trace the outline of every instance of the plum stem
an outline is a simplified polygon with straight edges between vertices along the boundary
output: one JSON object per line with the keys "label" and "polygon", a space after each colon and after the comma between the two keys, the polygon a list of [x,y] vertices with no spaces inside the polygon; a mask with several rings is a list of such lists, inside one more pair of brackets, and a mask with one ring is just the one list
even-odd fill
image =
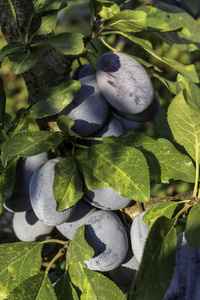
{"label": "plum stem", "polygon": [[64,247],[59,250],[59,251],[49,263],[45,271],[45,275],[48,275],[48,273],[50,269],[54,262],[66,253],[66,250],[64,248]]}
{"label": "plum stem", "polygon": [[115,49],[106,42],[103,38],[104,37],[100,37],[101,40],[103,44],[111,50],[111,51],[116,52],[118,51]]}
{"label": "plum stem", "polygon": [[51,243],[57,243],[61,244],[65,246],[67,243],[68,242],[56,239],[48,239],[50,240],[46,240],[41,242],[42,244]]}

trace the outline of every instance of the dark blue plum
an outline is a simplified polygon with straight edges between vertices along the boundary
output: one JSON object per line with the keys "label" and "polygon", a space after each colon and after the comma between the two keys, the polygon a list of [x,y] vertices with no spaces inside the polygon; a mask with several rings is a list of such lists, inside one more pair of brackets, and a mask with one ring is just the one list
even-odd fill
{"label": "dark blue plum", "polygon": [[84,200],[82,199],[80,199],[77,204],[73,213],[69,220],[61,224],[56,226],[56,227],[60,233],[68,239],[71,240],[73,237],[77,229],[78,228],[82,225],[85,219],[92,213],[96,211],[96,209]]}
{"label": "dark blue plum", "polygon": [[36,169],[37,169],[51,158],[52,154],[45,152],[34,156],[19,159],[16,168],[16,180],[14,189],[13,193],[11,197],[5,201],[4,206],[6,209],[12,212],[21,212],[26,211],[32,208],[29,197],[29,183],[32,175]]}
{"label": "dark blue plum", "polygon": [[95,75],[95,71],[91,65],[89,64],[85,64],[83,65],[82,65],[76,68],[72,76],[72,79],[77,80],[78,80],[84,77],[92,75]]}
{"label": "dark blue plum", "polygon": [[79,135],[83,137],[89,136],[93,134],[99,130],[105,123],[109,113],[110,107],[108,103],[99,90],[95,76],[88,76],[80,79],[81,87],[75,95],[73,100],[59,115],[65,115],[66,117],[74,119],[75,123],[72,127],[72,130]]}
{"label": "dark blue plum", "polygon": [[110,52],[102,55],[98,58],[96,68],[96,75],[99,88],[101,92],[107,100],[116,110],[126,114],[138,114],[142,112],[150,106],[153,101],[154,97],[154,91],[152,83],[150,78],[148,74],[142,65],[136,60],[130,56],[123,53],[114,53]]}
{"label": "dark blue plum", "polygon": [[62,212],[56,212],[56,202],[53,193],[53,187],[52,187],[54,176],[54,167],[56,163],[60,160],[60,157],[49,160],[36,170],[33,174],[30,181],[29,190],[30,199],[32,207],[37,217],[41,220],[46,224],[51,226],[55,226],[60,224],[64,222],[70,218],[73,212],[76,205]]}
{"label": "dark blue plum", "polygon": [[49,226],[44,223],[40,220],[37,217],[32,209],[25,212],[14,213],[13,220],[13,228],[14,232],[18,239],[25,242],[29,242],[43,240],[51,233],[54,227],[53,226]]}
{"label": "dark blue plum", "polygon": [[87,242],[94,250],[95,254],[92,258],[88,260],[83,262],[84,266],[91,270],[94,270],[104,272],[110,271],[116,268],[123,262],[126,257],[128,250],[128,241],[126,232],[122,223],[118,216],[114,212],[108,211],[99,210],[89,215],[89,217],[84,221],[83,225],[85,225],[85,238]]}
{"label": "dark blue plum", "polygon": [[90,190],[86,190],[84,194],[83,198],[87,201],[92,205],[98,208],[106,210],[117,210],[122,209],[128,206],[131,202],[131,200],[123,197],[119,194],[114,191],[111,187],[103,187],[105,188]]}

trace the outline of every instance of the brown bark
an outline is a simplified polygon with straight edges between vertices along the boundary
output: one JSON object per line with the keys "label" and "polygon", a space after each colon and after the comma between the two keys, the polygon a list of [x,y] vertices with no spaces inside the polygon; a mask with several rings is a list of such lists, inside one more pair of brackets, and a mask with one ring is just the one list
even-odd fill
{"label": "brown bark", "polygon": [[[30,105],[34,104],[42,98],[53,86],[57,85],[61,82],[69,79],[69,74],[71,66],[71,62],[69,58],[57,51],[53,48],[48,46],[31,48],[31,52],[35,54],[38,58],[37,64],[30,70],[24,73],[23,76],[28,89],[29,97],[28,101]],[[15,21],[12,14],[8,0],[0,0],[0,24],[2,32],[3,33],[8,44],[21,44]],[[14,4],[19,26],[22,33],[25,36],[27,25],[30,17],[33,11],[32,1],[17,0],[13,0],[13,4]],[[50,35],[46,36],[39,36],[36,38],[38,42],[43,39],[44,39]]]}

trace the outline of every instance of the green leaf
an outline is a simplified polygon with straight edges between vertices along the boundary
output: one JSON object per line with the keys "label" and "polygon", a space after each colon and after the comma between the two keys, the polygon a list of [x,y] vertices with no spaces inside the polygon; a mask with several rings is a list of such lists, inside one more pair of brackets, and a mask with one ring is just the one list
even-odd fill
{"label": "green leaf", "polygon": [[188,215],[187,220],[185,231],[185,236],[187,241],[190,246],[195,247],[199,247],[200,245],[200,238],[199,234],[200,228],[200,217],[199,219],[200,213],[200,204],[198,201],[192,208]]}
{"label": "green leaf", "polygon": [[54,287],[56,293],[57,299],[58,300],[62,300],[66,298],[66,294],[67,296],[67,300],[79,300],[79,298],[77,294],[76,290],[73,285],[70,279],[69,274],[68,272],[65,272],[62,276],[57,282]]}
{"label": "green leaf", "polygon": [[200,110],[200,89],[197,84],[196,84],[192,82],[187,78],[179,74],[177,77],[176,87],[177,93],[177,94],[181,91],[183,91],[185,98],[186,101],[189,106],[195,110]]}
{"label": "green leaf", "polygon": [[174,137],[179,144],[183,146],[190,156],[196,161],[200,159],[200,112],[197,110],[193,110],[186,102],[182,92],[180,92],[173,100],[169,106],[168,111],[168,122]]}
{"label": "green leaf", "polygon": [[35,27],[34,33],[35,31],[34,35],[40,35],[47,34],[52,32],[56,26],[57,22],[57,18],[58,12],[64,8],[68,6],[67,2],[63,2],[58,9],[54,10],[50,10],[46,11],[41,15],[39,19],[38,18],[35,25],[34,23],[34,29]]}
{"label": "green leaf", "polygon": [[81,86],[80,82],[74,80],[70,80],[70,81],[63,82],[57,86],[53,88],[38,102],[31,107],[27,115],[27,117],[31,118],[35,118],[38,119],[57,114],[63,110],[73,99],[76,92],[78,91]]}
{"label": "green leaf", "polygon": [[15,159],[10,160],[6,168],[3,168],[2,164],[0,162],[0,214],[2,211],[4,202],[7,199],[11,196],[14,188],[15,182],[15,169],[18,159],[19,158],[15,158]]}
{"label": "green leaf", "polygon": [[86,187],[90,190],[103,188],[108,186],[110,185],[106,183],[94,176],[93,164],[91,160],[88,156],[88,152],[85,150],[81,150],[77,152],[76,153],[76,157],[79,167],[79,168],[82,173]]}
{"label": "green leaf", "polygon": [[93,0],[92,3],[93,1],[92,5],[94,6],[95,14],[97,17],[98,15],[104,20],[109,20],[112,16],[113,18],[114,14],[118,13],[120,10],[119,6],[117,4],[110,1],[107,1]]}
{"label": "green leaf", "polygon": [[93,146],[88,149],[88,155],[93,165],[93,172],[96,177],[104,182],[108,183],[113,190],[124,197],[128,199],[132,199],[136,201],[145,202],[149,200],[150,193],[149,182],[149,172],[147,163],[145,158],[141,152],[133,147],[129,147],[118,144],[98,144],[100,145]]}
{"label": "green leaf", "polygon": [[159,203],[149,209],[143,217],[142,219],[145,224],[146,222],[149,226],[150,229],[159,217],[163,216],[169,219],[171,218],[178,204],[183,203],[185,202],[183,201],[177,201],[175,202],[171,201],[167,201],[169,202],[165,202]]}
{"label": "green leaf", "polygon": [[190,22],[194,23],[194,19],[186,13],[178,8],[174,6],[160,5],[155,4],[155,6],[141,6],[137,9],[144,11],[147,15],[147,25],[148,29],[153,30],[158,30],[162,32],[168,31],[172,31],[177,30],[183,27],[187,27]]}
{"label": "green leaf", "polygon": [[53,3],[59,1],[57,0],[32,0],[33,5],[35,10],[35,13],[39,13],[40,12]]}
{"label": "green leaf", "polygon": [[34,54],[30,53],[26,53],[18,52],[17,53],[13,53],[8,56],[9,61],[9,65],[10,69],[13,74],[19,74],[27,71],[33,67],[36,63],[37,62],[37,58]]}
{"label": "green leaf", "polygon": [[19,155],[23,157],[31,156],[54,149],[62,142],[63,138],[59,133],[46,131],[39,131],[37,132],[22,132],[15,135],[8,140],[3,144],[1,158],[3,166],[5,167],[7,163],[7,159],[10,157]]}
{"label": "green leaf", "polygon": [[6,97],[3,85],[3,81],[0,76],[0,130],[3,130],[4,128],[4,119],[5,111],[6,101]]}
{"label": "green leaf", "polygon": [[73,284],[80,289],[82,293],[81,296],[81,300],[116,300],[123,300],[127,299],[122,292],[115,284],[115,283],[100,273],[93,271],[90,270],[84,267],[81,263],[76,263],[78,264],[71,264],[69,267],[69,273]]}
{"label": "green leaf", "polygon": [[[199,22],[196,21],[190,14],[185,11],[181,10],[176,6],[169,5],[160,2],[155,4],[154,7],[148,6],[139,7],[139,9],[145,11],[147,14],[147,25],[150,30],[156,30],[167,31],[169,28],[168,32],[156,32],[156,36],[161,38],[165,42],[171,46],[183,51],[191,51],[198,50],[200,46],[200,39],[199,35],[200,29]],[[180,28],[182,28],[174,32],[170,31]],[[189,3],[189,1],[186,2]]]}
{"label": "green leaf", "polygon": [[145,300],[158,300],[163,299],[164,295],[170,284],[173,274],[175,263],[175,259],[177,243],[177,237],[175,228],[173,227],[174,223],[174,219],[167,219],[164,217],[160,217],[162,218],[157,219],[149,233],[145,246],[141,263],[134,279],[130,292],[130,299]]}
{"label": "green leaf", "polygon": [[56,119],[57,123],[57,124],[60,129],[66,136],[66,137],[71,136],[77,137],[78,138],[82,138],[72,130],[71,129],[72,125],[73,126],[75,122],[73,119],[69,118],[67,118],[67,117],[63,115]]}
{"label": "green leaf", "polygon": [[19,243],[0,244],[0,263],[1,267],[0,272],[0,295],[3,300],[9,293],[21,283],[31,276],[36,275],[40,270],[42,259],[41,261],[41,257],[42,243],[29,242],[31,243],[17,242]]}
{"label": "green leaf", "polygon": [[79,170],[77,166],[75,158],[71,155],[69,155],[65,157],[60,159],[60,161],[55,164],[54,169],[53,191],[55,199],[57,203],[56,210],[59,212],[63,211],[74,205],[81,198],[83,194],[82,185],[82,180],[80,176]]}
{"label": "green leaf", "polygon": [[9,44],[5,46],[0,50],[0,66],[1,68],[1,63],[3,62],[5,58],[8,54],[20,51],[23,48],[19,46],[14,44]]}
{"label": "green leaf", "polygon": [[[168,57],[163,57],[156,52],[152,47],[151,43],[147,40],[141,39],[135,36],[131,35],[127,33],[123,33],[124,36],[131,40],[133,42],[139,45],[148,52],[159,60],[163,62],[176,70],[183,75],[187,77],[192,81],[196,83],[200,82],[194,65],[188,65],[186,66],[177,61],[172,59]],[[119,34],[123,34],[121,33],[123,32],[118,32]]]}
{"label": "green leaf", "polygon": [[74,55],[82,53],[83,49],[84,49],[83,36],[83,35],[79,33],[74,33],[68,32],[66,33],[61,33],[55,36],[48,39],[44,40],[39,44],[42,45],[49,45],[53,47],[57,50],[62,52],[63,54],[68,55]]}
{"label": "green leaf", "polygon": [[44,272],[31,277],[26,280],[13,290],[11,294],[5,299],[10,300],[28,300],[26,299],[33,300],[45,300],[43,299],[57,300],[54,289],[47,275],[46,277]]}
{"label": "green leaf", "polygon": [[151,161],[156,167],[156,159],[157,159],[161,169],[161,181],[164,183],[168,183],[170,179],[179,180],[195,183],[195,177],[196,173],[195,168],[191,159],[187,155],[180,153],[170,141],[166,139],[161,138],[157,140],[141,135],[137,136],[137,135],[132,138],[133,143],[137,147],[142,146],[146,150],[150,151],[154,156],[154,158],[151,154]]}
{"label": "green leaf", "polygon": [[118,30],[126,32],[138,32],[144,30],[146,30],[146,13],[141,11],[129,10],[124,10],[114,15],[106,24],[100,31],[100,32],[103,30]]}
{"label": "green leaf", "polygon": [[85,231],[85,226],[82,226],[77,229],[73,238],[70,242],[69,248],[66,255],[66,263],[71,265],[72,264],[80,262],[82,262],[91,258],[94,256],[94,252],[93,248],[89,246],[85,239],[84,235]]}

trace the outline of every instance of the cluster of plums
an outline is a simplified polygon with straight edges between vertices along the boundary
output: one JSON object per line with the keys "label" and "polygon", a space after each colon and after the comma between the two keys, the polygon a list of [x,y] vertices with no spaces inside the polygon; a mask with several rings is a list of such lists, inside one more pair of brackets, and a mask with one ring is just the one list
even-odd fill
{"label": "cluster of plums", "polygon": [[[132,199],[126,199],[116,193],[109,187],[96,190],[85,190],[83,197],[72,207],[61,212],[56,212],[56,203],[53,193],[54,166],[62,157],[54,157],[52,153],[45,152],[38,155],[19,159],[16,170],[16,181],[13,196],[5,201],[5,208],[14,213],[13,222],[13,228],[16,235],[21,241],[34,241],[43,239],[56,228],[65,238],[71,240],[79,227],[85,224],[85,239],[94,250],[95,256],[83,263],[88,269],[104,272],[108,272],[111,279],[121,286],[126,286],[130,285],[141,258],[142,248],[140,244],[140,233],[138,228],[132,230],[123,224],[117,212],[131,204]],[[96,73],[89,64],[78,68],[74,73],[73,78],[81,81],[81,88],[76,94],[73,101],[60,113],[75,120],[72,130],[82,137],[95,136],[99,137],[124,135],[130,129],[130,123],[141,122],[152,119],[159,110],[159,101],[155,95],[151,81],[146,71],[141,64],[131,57],[121,53],[107,53],[100,56],[97,62]],[[93,141],[90,146],[98,141]],[[129,226],[134,227],[134,223]],[[126,121],[131,122],[127,125]]]}

